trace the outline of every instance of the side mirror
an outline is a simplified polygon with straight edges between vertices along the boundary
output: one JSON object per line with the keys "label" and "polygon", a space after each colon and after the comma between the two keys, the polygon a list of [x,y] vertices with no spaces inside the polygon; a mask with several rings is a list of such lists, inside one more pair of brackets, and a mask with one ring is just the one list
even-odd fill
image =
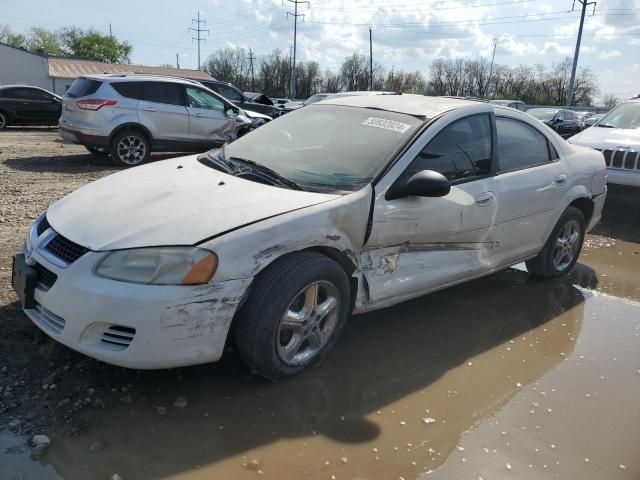
{"label": "side mirror", "polygon": [[560,118],[555,118],[553,121],[554,124],[562,123],[564,121]]}
{"label": "side mirror", "polygon": [[238,109],[230,108],[225,112],[228,117],[235,118],[239,113]]}
{"label": "side mirror", "polygon": [[442,197],[448,195],[450,191],[450,182],[445,176],[438,172],[428,170],[424,170],[416,173],[407,180],[397,182],[391,186],[386,195],[387,200],[402,198],[410,196],[429,197]]}

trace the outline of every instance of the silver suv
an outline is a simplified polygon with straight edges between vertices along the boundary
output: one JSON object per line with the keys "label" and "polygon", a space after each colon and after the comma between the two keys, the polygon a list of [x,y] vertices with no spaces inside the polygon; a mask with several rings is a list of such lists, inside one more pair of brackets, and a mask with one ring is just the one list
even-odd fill
{"label": "silver suv", "polygon": [[85,75],[76,79],[63,97],[62,113],[59,122],[60,134],[65,141],[83,145],[94,155],[110,155],[117,164],[128,166],[138,165],[148,159],[151,151],[203,151],[235,139],[243,125],[250,122],[239,108],[222,97],[194,81],[170,77],[130,74]]}

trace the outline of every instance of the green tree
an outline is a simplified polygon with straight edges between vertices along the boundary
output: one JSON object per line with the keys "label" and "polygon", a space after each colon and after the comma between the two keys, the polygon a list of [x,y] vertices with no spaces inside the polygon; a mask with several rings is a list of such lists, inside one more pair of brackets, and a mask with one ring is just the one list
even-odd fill
{"label": "green tree", "polygon": [[40,27],[32,27],[29,32],[26,39],[26,48],[33,52],[40,52],[49,55],[60,55],[63,53],[59,36],[55,32],[49,31]]}
{"label": "green tree", "polygon": [[9,26],[7,25],[0,24],[0,42],[4,43],[13,47],[20,48],[26,48],[26,39],[25,35],[12,32]]}
{"label": "green tree", "polygon": [[65,53],[71,56],[96,59],[113,63],[130,63],[130,55],[133,47],[127,41],[119,41],[115,38],[108,35],[104,35],[95,30],[85,30],[75,27],[71,27],[63,30],[60,35],[63,49]]}

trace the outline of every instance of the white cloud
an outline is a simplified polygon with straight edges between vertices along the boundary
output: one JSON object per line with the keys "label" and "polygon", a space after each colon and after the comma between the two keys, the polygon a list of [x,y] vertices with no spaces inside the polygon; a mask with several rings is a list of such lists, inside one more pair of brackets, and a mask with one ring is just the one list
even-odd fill
{"label": "white cloud", "polygon": [[612,58],[621,57],[622,53],[618,50],[614,49],[613,50],[605,51],[601,51],[599,55],[598,56],[599,59],[607,60]]}

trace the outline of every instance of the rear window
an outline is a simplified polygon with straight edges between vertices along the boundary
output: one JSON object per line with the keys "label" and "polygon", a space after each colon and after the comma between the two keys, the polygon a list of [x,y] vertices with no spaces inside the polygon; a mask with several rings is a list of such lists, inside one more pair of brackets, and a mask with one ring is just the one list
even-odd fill
{"label": "rear window", "polygon": [[77,78],[73,83],[67,91],[65,95],[71,98],[77,98],[87,96],[92,94],[96,92],[103,82],[84,78]]}
{"label": "rear window", "polygon": [[138,100],[141,98],[142,88],[142,82],[116,82],[111,85],[120,95],[124,97]]}
{"label": "rear window", "polygon": [[175,105],[184,105],[184,100],[181,85],[165,82],[144,82],[144,85],[142,99],[146,101],[160,103]]}

